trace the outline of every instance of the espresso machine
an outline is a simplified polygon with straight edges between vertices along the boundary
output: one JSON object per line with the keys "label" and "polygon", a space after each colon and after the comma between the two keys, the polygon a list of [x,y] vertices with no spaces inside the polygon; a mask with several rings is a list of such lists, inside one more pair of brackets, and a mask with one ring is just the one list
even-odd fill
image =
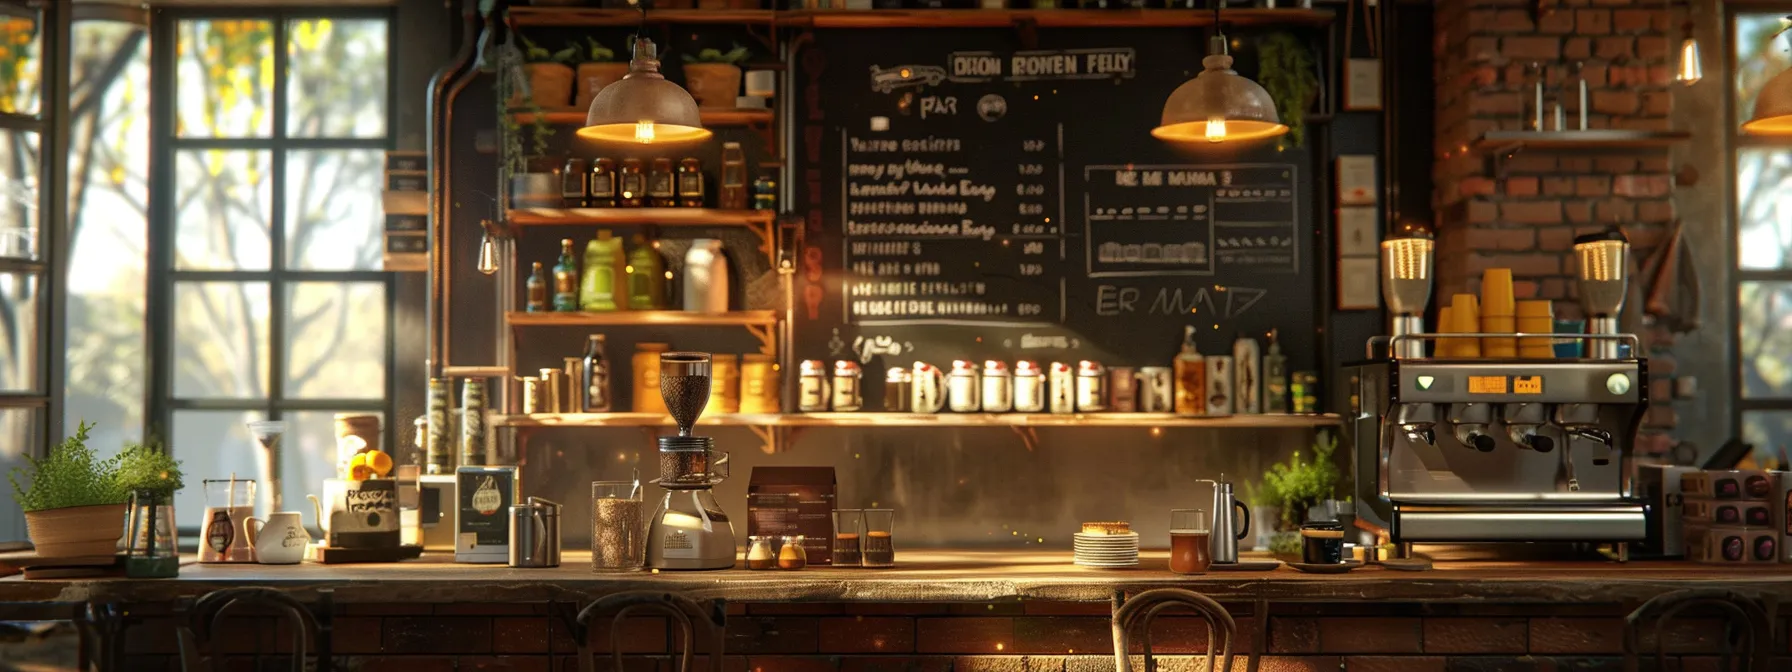
{"label": "espresso machine", "polygon": [[1635,356],[1637,337],[1618,332],[1618,317],[1626,294],[1629,245],[1620,231],[1614,228],[1576,238],[1580,304],[1587,317],[1586,334],[1550,337],[1582,340],[1585,352],[1578,358],[1505,357],[1479,358],[1440,355],[1427,349],[1451,338],[1515,338],[1526,334],[1488,334],[1477,328],[1448,333],[1426,333],[1423,316],[1432,291],[1434,243],[1423,229],[1404,230],[1382,243],[1382,290],[1391,315],[1390,336],[1370,339],[1368,360],[1350,367],[1356,381],[1357,413],[1351,422],[1358,519],[1386,530],[1399,558],[1409,556],[1412,543],[1533,542],[1614,543],[1619,559],[1627,559],[1628,543],[1645,539],[1645,506],[1633,490],[1632,446],[1647,404],[1646,361]]}
{"label": "espresso machine", "polygon": [[715,499],[711,489],[728,477],[727,454],[715,450],[713,437],[692,435],[692,429],[708,403],[712,378],[710,353],[668,352],[660,356],[660,389],[668,411],[678,427],[677,435],[658,438],[661,477],[653,481],[666,491],[661,503],[650,520],[647,539],[647,566],[655,569],[680,570],[728,569],[735,565],[736,549],[730,521]]}

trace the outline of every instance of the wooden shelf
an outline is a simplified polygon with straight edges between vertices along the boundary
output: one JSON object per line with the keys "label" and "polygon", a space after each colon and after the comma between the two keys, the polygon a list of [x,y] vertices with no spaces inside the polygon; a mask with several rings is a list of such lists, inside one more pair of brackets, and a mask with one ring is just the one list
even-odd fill
{"label": "wooden shelf", "polygon": [[751,310],[720,313],[699,313],[670,310],[583,312],[506,312],[506,323],[513,327],[602,326],[771,326],[777,323],[776,312],[769,310]]}
{"label": "wooden shelf", "polygon": [[[700,117],[704,127],[743,127],[757,125],[771,125],[775,119],[775,113],[769,109],[741,108],[700,109]],[[539,114],[545,123],[552,125],[583,125],[587,119],[587,111],[569,108],[548,110]],[[538,116],[537,113],[525,111],[512,111],[511,115],[514,122],[520,125],[534,124]]]}
{"label": "wooden shelf", "polygon": [[564,208],[558,209],[540,208],[507,210],[506,221],[511,226],[556,226],[575,225],[650,226],[767,227],[774,220],[776,212],[768,210],[726,210],[702,208],[667,208],[644,207],[640,208]]}
{"label": "wooden shelf", "polygon": [[[1204,10],[1146,10],[1014,9],[928,10],[685,10],[649,11],[646,21],[658,24],[759,24],[811,28],[1002,27],[1024,24],[1053,28],[1099,28],[1202,27],[1214,24],[1212,12]],[[509,21],[516,26],[562,27],[635,26],[642,20],[635,10],[543,7],[514,7],[509,10]],[[1323,26],[1332,22],[1335,14],[1329,10],[1228,8],[1220,19],[1232,26],[1269,26],[1278,25]]]}
{"label": "wooden shelf", "polygon": [[[840,413],[748,414],[713,414],[702,417],[697,424],[717,426],[780,427],[1122,427],[1149,428],[1237,428],[1241,429],[1314,428],[1336,426],[1342,423],[1340,416],[1275,414],[1196,417],[1157,413],[1032,414],[1010,413],[944,413],[932,414],[865,412]],[[649,413],[605,413],[601,414],[538,414],[494,416],[494,426],[523,427],[655,427],[672,425],[669,416]]]}
{"label": "wooden shelf", "polygon": [[1507,151],[1523,148],[1546,150],[1617,150],[1661,148],[1688,140],[1692,134],[1682,131],[1654,131],[1611,129],[1555,131],[1493,131],[1485,133],[1475,141],[1474,146],[1478,151]]}

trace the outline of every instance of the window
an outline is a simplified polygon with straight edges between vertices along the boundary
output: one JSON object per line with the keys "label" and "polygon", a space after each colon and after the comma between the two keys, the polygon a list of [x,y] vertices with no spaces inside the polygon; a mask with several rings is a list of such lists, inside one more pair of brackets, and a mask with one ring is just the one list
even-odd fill
{"label": "window", "polygon": [[1751,11],[1731,14],[1731,34],[1735,42],[1733,57],[1733,167],[1736,189],[1735,293],[1738,314],[1736,340],[1738,356],[1737,422],[1745,439],[1773,456],[1780,447],[1792,446],[1792,138],[1744,135],[1735,129],[1752,115],[1757,94],[1768,80],[1792,66],[1785,36],[1771,38],[1784,24],[1781,18],[1792,12],[1792,4],[1782,12]]}
{"label": "window", "polygon": [[[164,434],[191,474],[176,510],[193,511],[203,506],[202,478],[256,477],[259,455],[244,423],[264,418],[288,422],[281,465],[287,509],[335,473],[334,413],[390,414],[392,276],[381,269],[383,152],[390,147],[389,13],[348,10],[327,14],[288,12],[222,15],[167,11],[156,17],[151,69],[158,75],[151,192],[154,196],[149,258],[151,332],[155,343],[150,420],[151,432]],[[264,482],[258,498],[266,511],[271,499]]]}

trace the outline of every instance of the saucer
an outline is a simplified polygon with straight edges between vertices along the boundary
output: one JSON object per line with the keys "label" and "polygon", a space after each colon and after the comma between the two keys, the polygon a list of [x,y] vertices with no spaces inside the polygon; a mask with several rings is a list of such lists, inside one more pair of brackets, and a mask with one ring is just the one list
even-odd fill
{"label": "saucer", "polygon": [[1322,574],[1336,574],[1345,573],[1362,566],[1364,562],[1356,560],[1348,560],[1340,563],[1301,563],[1291,562],[1287,565],[1302,572]]}

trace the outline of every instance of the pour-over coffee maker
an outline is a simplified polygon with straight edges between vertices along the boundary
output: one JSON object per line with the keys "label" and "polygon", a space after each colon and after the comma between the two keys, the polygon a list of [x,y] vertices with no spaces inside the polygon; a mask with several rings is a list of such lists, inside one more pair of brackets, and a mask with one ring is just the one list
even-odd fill
{"label": "pour-over coffee maker", "polygon": [[650,568],[676,570],[730,569],[734,564],[736,550],[730,521],[715,499],[710,489],[728,477],[728,455],[714,449],[713,437],[692,435],[692,428],[708,403],[711,383],[711,357],[709,353],[669,352],[661,354],[660,389],[667,408],[678,427],[678,435],[658,438],[661,477],[655,481],[666,492],[649,525],[647,563]]}

